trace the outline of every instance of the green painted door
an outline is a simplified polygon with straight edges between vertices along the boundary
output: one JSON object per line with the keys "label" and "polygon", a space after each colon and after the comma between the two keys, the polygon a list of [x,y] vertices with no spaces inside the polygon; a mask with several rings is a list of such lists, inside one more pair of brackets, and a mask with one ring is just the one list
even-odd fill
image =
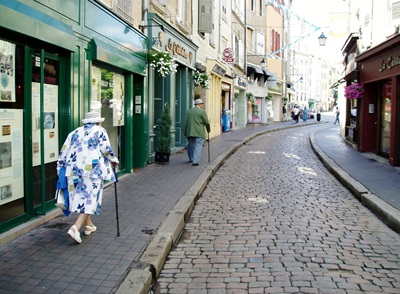
{"label": "green painted door", "polygon": [[27,182],[27,186],[32,188],[27,197],[28,203],[27,207],[28,211],[31,209],[33,214],[43,214],[49,209],[54,208],[53,201],[57,180],[56,166],[59,150],[63,142],[60,141],[60,129],[65,127],[60,119],[59,111],[62,98],[62,81],[60,72],[62,71],[62,61],[58,55],[48,53],[44,50],[31,50],[31,68],[30,87],[28,82],[26,84],[30,89],[30,112],[31,118],[25,122],[30,126],[31,137],[30,148],[26,149],[31,162],[26,164],[28,173]]}

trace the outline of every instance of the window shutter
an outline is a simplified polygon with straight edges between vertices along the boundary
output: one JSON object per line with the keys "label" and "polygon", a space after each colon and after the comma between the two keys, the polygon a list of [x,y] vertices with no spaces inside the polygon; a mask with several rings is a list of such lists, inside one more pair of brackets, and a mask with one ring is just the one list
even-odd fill
{"label": "window shutter", "polygon": [[239,40],[238,45],[238,50],[239,60],[238,64],[243,68],[244,68],[244,48],[242,40]]}
{"label": "window shutter", "polygon": [[206,33],[211,34],[212,32],[212,28],[213,20],[212,16],[213,0],[200,0],[199,3],[199,22],[198,27],[199,25],[198,31],[202,33]]}
{"label": "window shutter", "polygon": [[392,21],[393,21],[397,24],[399,23],[400,17],[400,1],[393,1],[392,4]]}

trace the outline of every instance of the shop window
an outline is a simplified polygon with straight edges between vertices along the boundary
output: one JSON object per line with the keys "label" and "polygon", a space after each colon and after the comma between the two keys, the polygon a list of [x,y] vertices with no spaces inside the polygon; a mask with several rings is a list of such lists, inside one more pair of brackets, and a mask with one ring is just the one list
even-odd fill
{"label": "shop window", "polygon": [[24,177],[23,168],[24,164],[23,149],[23,87],[22,87],[24,71],[23,60],[23,47],[17,45],[0,39],[0,223],[19,215],[25,212],[24,191]]}
{"label": "shop window", "polygon": [[116,155],[120,160],[121,164],[121,146],[123,146],[121,141],[124,123],[124,88],[125,90],[124,76],[120,74],[107,69],[96,66],[92,66],[92,85],[91,108],[94,110],[101,112],[101,116],[105,118],[105,119],[102,125],[107,131],[112,147]]}
{"label": "shop window", "polygon": [[382,100],[381,119],[380,126],[381,124],[380,135],[380,151],[382,155],[389,156],[390,152],[390,144],[391,112],[391,104],[392,90],[392,86],[391,82],[387,82],[383,84],[382,93]]}

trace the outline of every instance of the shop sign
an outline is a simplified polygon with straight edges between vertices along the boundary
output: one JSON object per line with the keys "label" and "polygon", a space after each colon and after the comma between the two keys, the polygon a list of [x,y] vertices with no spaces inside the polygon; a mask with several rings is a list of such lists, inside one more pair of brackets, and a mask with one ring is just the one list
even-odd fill
{"label": "shop sign", "polygon": [[247,85],[246,81],[241,79],[242,78],[238,78],[237,82],[239,86],[244,87],[248,86]]}
{"label": "shop sign", "polygon": [[165,34],[162,32],[158,32],[158,37],[154,37],[152,41],[153,42],[153,46],[155,45],[161,47],[165,46],[164,47],[165,51],[168,52],[172,53],[174,56],[178,55],[189,61],[191,65],[194,58],[193,57],[193,52],[188,52],[187,48],[183,45],[177,41],[173,41],[172,38],[169,38],[166,44],[164,43],[166,38],[165,39]]}
{"label": "shop sign", "polygon": [[215,64],[213,68],[213,72],[214,72],[221,76],[224,76],[226,72],[223,68],[216,64]]}
{"label": "shop sign", "polygon": [[222,60],[226,62],[227,63],[234,63],[235,61],[234,52],[232,48],[225,48],[223,51],[222,56]]}
{"label": "shop sign", "polygon": [[231,90],[230,84],[222,83],[221,86],[222,90],[226,91],[230,91],[230,88]]}
{"label": "shop sign", "polygon": [[379,72],[383,72],[386,68],[387,69],[391,70],[390,69],[395,67],[399,65],[400,65],[400,56],[390,56],[387,58],[387,62],[384,61],[386,60],[382,60],[381,65],[379,69]]}

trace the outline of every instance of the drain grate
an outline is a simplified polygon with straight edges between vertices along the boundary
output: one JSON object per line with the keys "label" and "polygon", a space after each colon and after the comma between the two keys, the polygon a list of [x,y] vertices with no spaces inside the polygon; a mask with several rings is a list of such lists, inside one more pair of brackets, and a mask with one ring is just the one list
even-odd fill
{"label": "drain grate", "polygon": [[153,235],[154,233],[154,229],[144,229],[140,231],[144,233],[146,234]]}

